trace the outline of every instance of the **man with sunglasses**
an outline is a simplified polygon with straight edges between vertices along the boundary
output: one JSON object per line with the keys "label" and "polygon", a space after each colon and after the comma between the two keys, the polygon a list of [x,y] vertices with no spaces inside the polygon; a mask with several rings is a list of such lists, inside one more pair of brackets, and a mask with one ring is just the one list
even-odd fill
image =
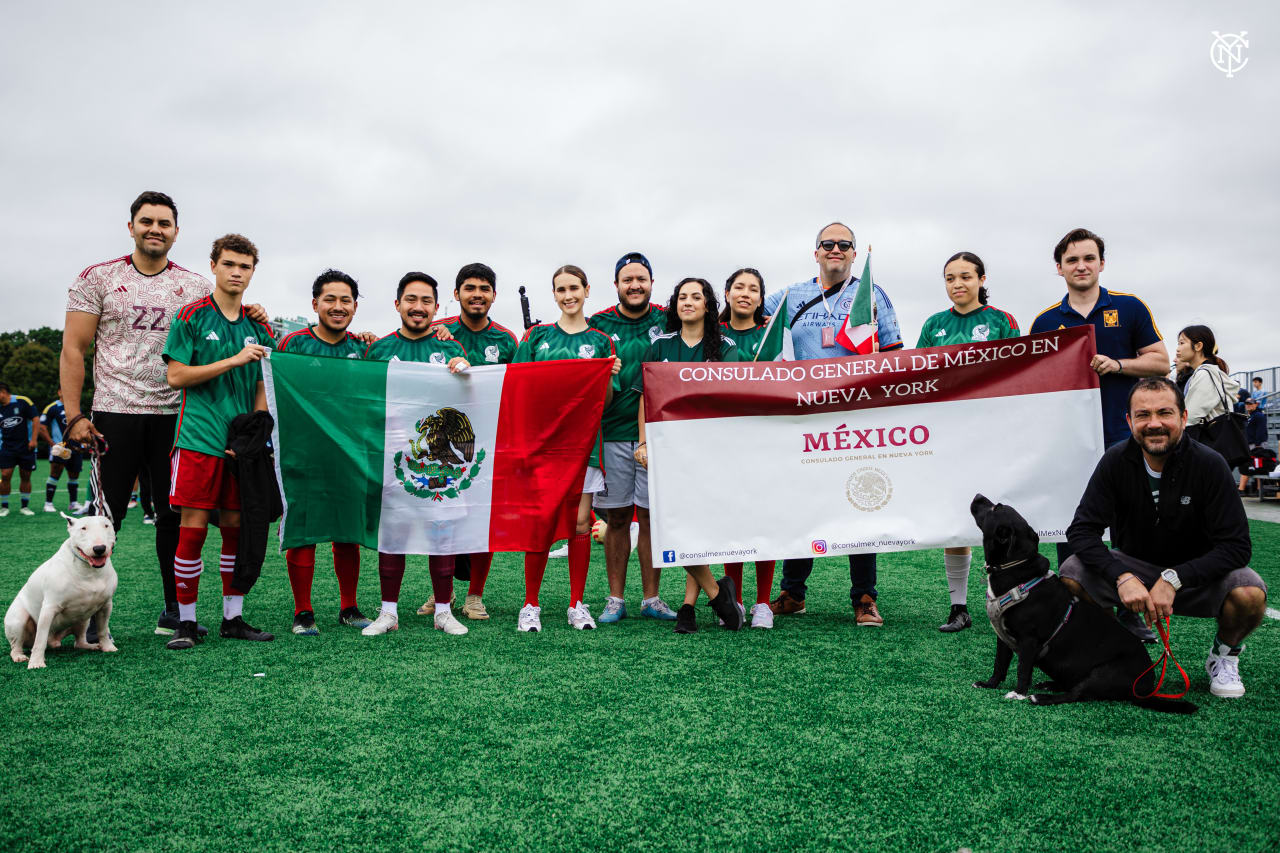
{"label": "man with sunglasses", "polygon": [[[836,334],[848,317],[859,282],[851,273],[856,253],[856,238],[848,226],[835,221],[821,229],[816,239],[814,256],[819,268],[818,276],[795,284],[784,291],[769,294],[764,303],[764,313],[770,317],[781,309],[792,330],[792,340],[797,360],[845,357],[855,354],[836,341]],[[850,593],[858,626],[881,626],[883,622],[876,605],[876,557],[875,553],[849,555],[851,588]],[[813,559],[784,560],[780,594],[769,606],[776,615],[805,613],[806,582],[813,568]],[[900,349],[903,343],[895,309],[879,285],[873,285],[880,351]]]}

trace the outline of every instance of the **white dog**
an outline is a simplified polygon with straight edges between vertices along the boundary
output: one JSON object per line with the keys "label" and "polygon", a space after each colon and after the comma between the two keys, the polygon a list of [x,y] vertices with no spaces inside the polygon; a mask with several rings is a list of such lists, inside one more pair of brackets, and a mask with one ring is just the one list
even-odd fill
{"label": "white dog", "polygon": [[[69,538],[51,558],[35,570],[18,594],[4,618],[5,634],[10,644],[12,660],[19,663],[29,661],[23,650],[28,645],[32,648],[28,669],[44,668],[46,648],[57,648],[65,635],[74,631],[76,649],[100,649],[104,652],[118,651],[110,636],[108,623],[118,579],[110,560],[116,537],[112,523],[104,517],[95,516],[76,518],[63,514],[68,523]],[[99,644],[88,644],[86,636],[89,618],[95,618]]]}

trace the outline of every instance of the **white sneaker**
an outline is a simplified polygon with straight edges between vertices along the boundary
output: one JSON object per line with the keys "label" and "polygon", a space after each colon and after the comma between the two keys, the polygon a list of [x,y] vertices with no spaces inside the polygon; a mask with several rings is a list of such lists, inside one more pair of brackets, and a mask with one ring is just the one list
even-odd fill
{"label": "white sneaker", "polygon": [[84,516],[92,509],[90,504],[76,502],[69,507],[69,513],[78,516]]}
{"label": "white sneaker", "polygon": [[[745,616],[746,612],[743,604],[735,601],[735,605],[739,612],[742,622],[745,623]],[[725,623],[722,619],[718,619],[718,627],[724,627]]]}
{"label": "white sneaker", "polygon": [[0,510],[0,517],[5,517],[9,515],[10,511],[8,507],[2,507]]}
{"label": "white sneaker", "polygon": [[540,607],[529,604],[525,604],[520,611],[518,617],[517,630],[520,632],[540,632],[542,628],[540,618]]}
{"label": "white sneaker", "polygon": [[35,511],[31,510],[29,506],[22,506],[19,511],[21,515],[26,516],[35,516]]}
{"label": "white sneaker", "polygon": [[752,617],[751,622],[751,628],[770,629],[774,628],[774,614],[767,603],[758,603],[752,607],[751,612]]}
{"label": "white sneaker", "polygon": [[566,544],[548,553],[548,558],[567,558],[568,554],[568,545]]}
{"label": "white sneaker", "polygon": [[374,636],[386,634],[390,631],[398,630],[398,616],[382,611],[372,623],[362,629],[361,634],[364,636]]}
{"label": "white sneaker", "polygon": [[453,614],[452,610],[434,614],[434,629],[444,631],[446,634],[458,636],[467,634],[469,629],[457,620]]}
{"label": "white sneaker", "polygon": [[575,607],[571,607],[567,611],[568,622],[570,626],[579,630],[595,630],[596,624],[590,613],[588,605],[580,601]]}
{"label": "white sneaker", "polygon": [[1210,691],[1212,695],[1230,698],[1237,698],[1245,695],[1245,688],[1239,674],[1239,656],[1227,654],[1229,647],[1220,644],[1216,651],[1211,651],[1206,660],[1206,670],[1210,678]]}
{"label": "white sneaker", "polygon": [[47,513],[52,513],[57,512],[55,505],[51,502],[46,501],[43,507],[43,511]]}

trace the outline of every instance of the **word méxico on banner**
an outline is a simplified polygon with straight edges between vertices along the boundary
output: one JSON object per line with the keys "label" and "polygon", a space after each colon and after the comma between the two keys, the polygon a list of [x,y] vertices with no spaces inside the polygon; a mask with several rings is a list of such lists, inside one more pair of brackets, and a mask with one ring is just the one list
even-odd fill
{"label": "word m\u00e9xico on banner", "polygon": [[[1015,339],[800,362],[672,364],[644,364],[646,420],[652,422],[692,418],[773,415],[870,408],[938,401],[1098,388],[1098,375],[1087,365],[1096,352],[1093,329],[1086,326]],[[707,407],[707,395],[715,397],[715,407]]]}

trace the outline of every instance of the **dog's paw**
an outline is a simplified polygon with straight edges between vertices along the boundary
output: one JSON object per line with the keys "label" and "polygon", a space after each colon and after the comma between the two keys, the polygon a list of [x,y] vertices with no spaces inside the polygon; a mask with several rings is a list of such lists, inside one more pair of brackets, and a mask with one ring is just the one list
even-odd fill
{"label": "dog's paw", "polygon": [[1019,693],[1015,690],[1011,690],[1004,695],[1004,699],[1022,701],[1027,699],[1026,695]]}
{"label": "dog's paw", "polygon": [[113,653],[118,651],[118,649],[113,643],[109,642],[108,643],[100,645],[100,650],[105,653]]}
{"label": "dog's paw", "polygon": [[973,688],[986,689],[998,688],[999,684],[998,682],[994,683],[987,681],[976,681],[972,683]]}
{"label": "dog's paw", "polygon": [[100,644],[96,643],[92,643],[84,642],[86,643],[76,642],[73,648],[80,650],[97,650],[100,648]]}
{"label": "dog's paw", "polygon": [[31,670],[32,669],[46,668],[46,664],[43,659],[38,661],[34,658],[29,661],[27,669]]}
{"label": "dog's paw", "polygon": [[26,654],[19,653],[15,653],[11,655],[12,661],[16,663],[26,663],[29,659]]}
{"label": "dog's paw", "polygon": [[1030,704],[1036,705],[1040,705],[1041,701],[1039,696],[1033,694],[1028,697]]}

